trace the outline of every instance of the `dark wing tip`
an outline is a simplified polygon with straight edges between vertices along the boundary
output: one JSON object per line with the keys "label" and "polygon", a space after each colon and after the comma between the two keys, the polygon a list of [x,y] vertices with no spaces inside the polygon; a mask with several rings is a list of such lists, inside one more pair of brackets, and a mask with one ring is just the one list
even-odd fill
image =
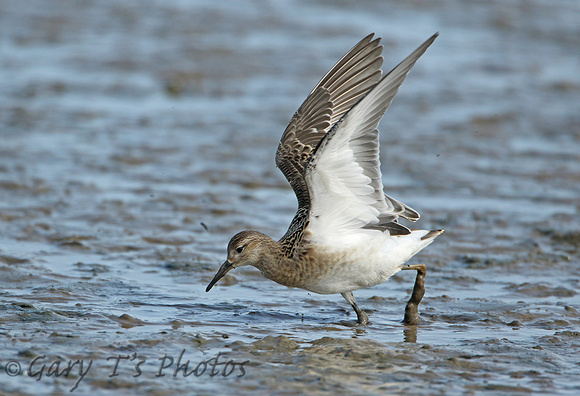
{"label": "dark wing tip", "polygon": [[421,236],[421,240],[433,239],[444,232],[444,229],[440,229],[438,230],[434,230],[430,231],[422,237]]}

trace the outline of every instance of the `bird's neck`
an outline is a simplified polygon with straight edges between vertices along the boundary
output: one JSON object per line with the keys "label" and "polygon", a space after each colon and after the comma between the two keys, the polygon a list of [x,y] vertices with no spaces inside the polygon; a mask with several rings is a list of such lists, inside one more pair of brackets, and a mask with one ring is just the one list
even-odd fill
{"label": "bird's neck", "polygon": [[275,252],[275,254],[266,254],[262,255],[260,261],[255,265],[262,273],[267,278],[285,286],[296,287],[301,287],[304,281],[306,275],[307,265],[297,255],[294,257],[288,257],[283,254],[283,249],[279,242],[271,241],[274,243],[270,247],[270,253]]}

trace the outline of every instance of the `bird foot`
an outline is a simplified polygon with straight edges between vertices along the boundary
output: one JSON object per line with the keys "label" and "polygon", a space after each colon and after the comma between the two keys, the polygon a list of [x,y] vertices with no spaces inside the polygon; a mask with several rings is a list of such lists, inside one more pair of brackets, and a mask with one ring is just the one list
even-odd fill
{"label": "bird foot", "polygon": [[417,274],[412,294],[405,308],[405,313],[403,321],[404,325],[417,325],[422,321],[418,314],[418,306],[422,299],[425,293],[425,277],[427,269],[425,264],[417,264],[415,265],[403,265],[401,270],[416,270]]}
{"label": "bird foot", "polygon": [[357,323],[362,326],[366,326],[369,322],[369,320],[368,316],[364,311],[360,310],[357,313]]}
{"label": "bird foot", "polygon": [[345,299],[352,307],[355,311],[357,315],[357,322],[358,324],[363,326],[368,324],[369,323],[369,319],[366,313],[359,308],[355,302],[353,294],[349,291],[350,292],[344,292],[340,294],[345,298]]}

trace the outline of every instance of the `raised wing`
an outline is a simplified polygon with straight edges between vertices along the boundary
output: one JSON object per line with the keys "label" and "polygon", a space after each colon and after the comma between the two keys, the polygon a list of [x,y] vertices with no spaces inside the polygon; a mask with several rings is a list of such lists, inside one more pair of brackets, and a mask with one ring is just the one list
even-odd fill
{"label": "raised wing", "polygon": [[381,80],[382,48],[379,44],[380,39],[372,40],[373,33],[362,40],[337,62],[329,72],[321,79],[294,115],[282,136],[276,155],[276,163],[292,187],[298,199],[299,208],[308,209],[310,205],[308,189],[304,180],[304,170],[312,154],[323,137],[340,118],[365,94]]}
{"label": "raised wing", "polygon": [[318,241],[324,243],[325,238],[332,238],[335,244],[337,239],[349,237],[355,230],[366,229],[377,229],[388,230],[393,234],[404,234],[410,232],[407,228],[395,222],[400,215],[416,221],[419,214],[407,206],[385,195],[382,186],[379,156],[378,125],[408,73],[418,59],[434,41],[438,34],[435,34],[392,70],[333,126],[320,143],[307,166],[305,176],[311,199],[309,218],[309,229]]}

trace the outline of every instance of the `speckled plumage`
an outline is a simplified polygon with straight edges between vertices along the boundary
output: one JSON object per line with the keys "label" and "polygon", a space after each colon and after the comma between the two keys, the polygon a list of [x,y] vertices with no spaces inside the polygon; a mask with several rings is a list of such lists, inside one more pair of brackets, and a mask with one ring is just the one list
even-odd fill
{"label": "speckled plumage", "polygon": [[[228,245],[228,257],[207,287],[206,292],[231,269],[245,265],[251,265],[259,269],[265,277],[285,286],[296,287],[323,294],[341,293],[356,311],[360,323],[368,323],[368,317],[355,304],[352,290],[381,284],[400,269],[415,269],[424,274],[424,267],[402,265],[443,231],[411,230],[398,222],[399,216],[415,222],[420,218],[416,210],[384,194],[379,157],[378,124],[408,73],[417,60],[433,42],[437,35],[431,37],[383,78],[380,69],[382,62],[380,41],[371,34],[359,42],[321,79],[294,115],[283,134],[276,153],[276,163],[295,192],[298,202],[298,209],[286,233],[278,242],[258,231],[243,231],[233,236]],[[414,293],[414,300],[417,305],[423,295]]]}

